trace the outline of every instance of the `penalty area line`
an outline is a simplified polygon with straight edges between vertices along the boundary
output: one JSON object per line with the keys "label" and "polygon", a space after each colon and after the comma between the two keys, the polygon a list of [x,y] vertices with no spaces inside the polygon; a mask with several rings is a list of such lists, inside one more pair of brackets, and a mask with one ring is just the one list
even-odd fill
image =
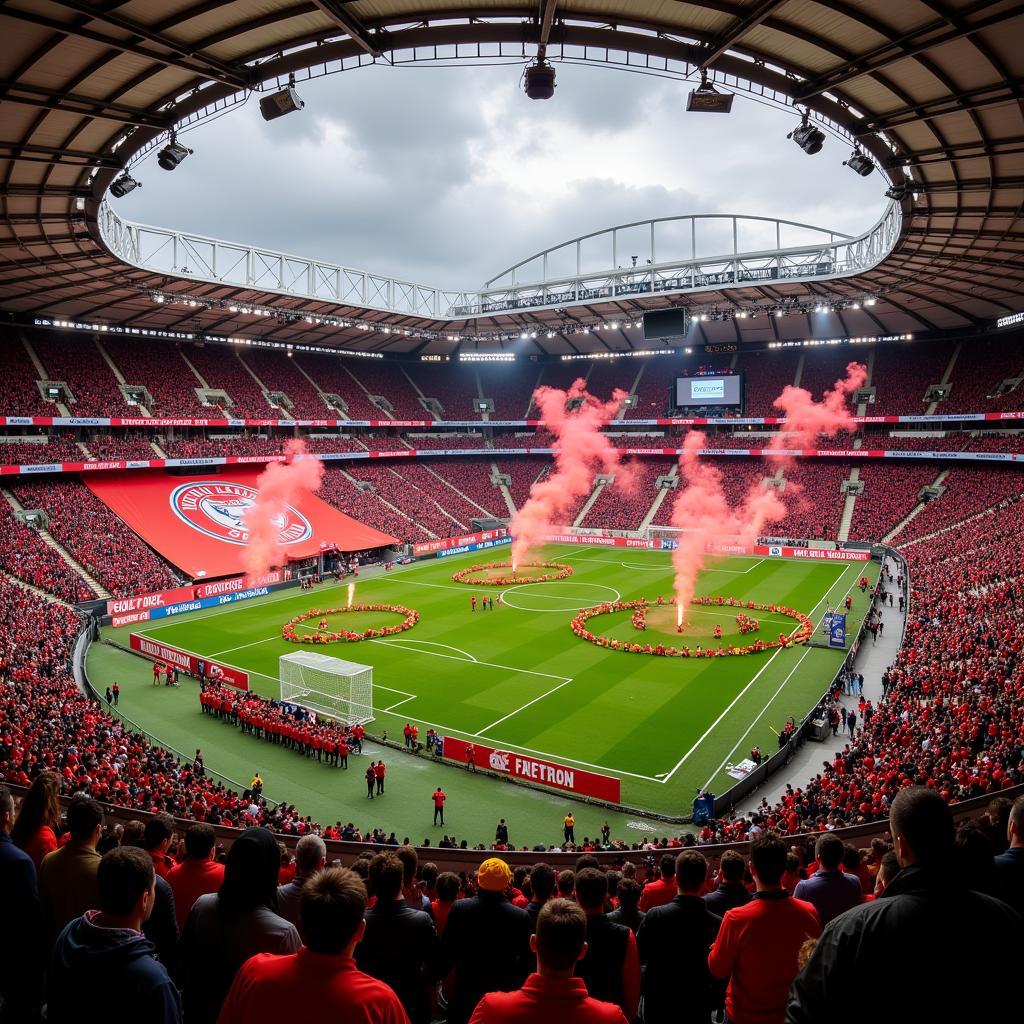
{"label": "penalty area line", "polygon": [[490,731],[491,729],[513,717],[534,704],[558,691],[572,681],[572,678],[567,678],[562,682],[544,693],[541,694],[472,735],[479,737]]}

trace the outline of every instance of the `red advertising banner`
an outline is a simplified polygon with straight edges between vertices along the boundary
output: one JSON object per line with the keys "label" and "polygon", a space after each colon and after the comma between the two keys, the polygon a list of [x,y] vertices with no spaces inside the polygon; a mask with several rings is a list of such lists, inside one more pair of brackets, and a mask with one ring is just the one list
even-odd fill
{"label": "red advertising banner", "polygon": [[112,599],[108,601],[106,611],[112,616],[128,616],[193,599],[193,587],[187,586],[163,591],[129,597]]}
{"label": "red advertising banner", "polygon": [[[475,763],[479,768],[525,780],[541,785],[582,795],[591,796],[614,803],[620,803],[620,778],[598,774],[532,757],[524,754],[493,748],[479,744],[473,744],[475,751]],[[443,757],[465,765],[467,759],[468,741],[446,736],[443,739]]]}
{"label": "red advertising banner", "polygon": [[437,539],[425,542],[413,544],[413,555],[418,556],[452,548],[475,544],[494,539],[508,536],[509,531],[504,528],[482,531],[466,535]]}
{"label": "red advertising banner", "polygon": [[198,585],[193,588],[195,598],[199,599],[242,591],[252,588],[277,585],[291,578],[291,570],[284,569],[271,572],[251,579],[245,576],[239,576]]}
{"label": "red advertising banner", "polygon": [[779,545],[750,545],[719,543],[707,544],[708,553],[726,555],[744,555],[766,557],[781,557],[813,560],[850,562],[870,560],[870,552],[866,550],[853,550],[794,547]]}
{"label": "red advertising banner", "polygon": [[620,547],[651,550],[662,549],[665,545],[661,539],[647,539],[627,537],[606,537],[600,535],[566,533],[546,535],[544,539],[549,543],[556,543],[603,546]]}
{"label": "red advertising banner", "polygon": [[129,639],[131,649],[151,660],[176,666],[180,670],[198,679],[198,661],[203,660],[205,678],[230,685],[243,690],[249,690],[249,677],[247,672],[206,659],[202,659],[196,655],[159,642],[136,633],[131,633]]}

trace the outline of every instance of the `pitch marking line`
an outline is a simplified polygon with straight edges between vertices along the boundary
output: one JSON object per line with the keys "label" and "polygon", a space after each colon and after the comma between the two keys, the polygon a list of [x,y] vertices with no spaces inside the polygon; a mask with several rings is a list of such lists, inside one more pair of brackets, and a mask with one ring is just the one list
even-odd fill
{"label": "pitch marking line", "polygon": [[416,699],[415,696],[408,696],[384,709],[382,709],[383,712],[388,713],[393,712],[394,709],[407,702],[411,700]]}
{"label": "pitch marking line", "polygon": [[487,726],[472,735],[476,737],[482,736],[493,728],[513,717],[534,704],[558,691],[572,681],[572,678],[567,678],[556,686],[531,700]]}
{"label": "pitch marking line", "polygon": [[[658,780],[666,784],[701,745],[745,694],[749,691],[756,681],[772,663],[784,648],[779,648],[774,653],[742,690],[734,698],[690,749],[683,756],[670,771]],[[849,563],[843,569],[830,588],[813,608],[812,613],[824,602],[849,570],[855,567],[855,563]],[[853,591],[854,582],[846,593]],[[824,619],[823,615],[818,624]]]}

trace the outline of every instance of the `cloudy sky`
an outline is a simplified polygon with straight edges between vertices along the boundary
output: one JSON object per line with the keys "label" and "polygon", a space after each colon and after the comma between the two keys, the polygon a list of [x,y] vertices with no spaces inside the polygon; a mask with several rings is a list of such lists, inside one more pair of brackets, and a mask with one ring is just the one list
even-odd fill
{"label": "cloudy sky", "polygon": [[[883,207],[885,182],[877,172],[863,180],[841,165],[849,150],[831,136],[820,154],[809,158],[784,136],[797,124],[793,116],[738,96],[730,116],[685,114],[687,84],[601,68],[559,65],[556,96],[549,102],[532,102],[519,90],[517,67],[367,67],[299,85],[306,109],[267,124],[261,120],[256,100],[182,137],[196,152],[171,174],[160,170],[152,157],[137,168],[145,187],[114,203],[120,215],[145,223],[174,227],[336,262],[446,288],[472,288],[538,250],[610,225],[687,213],[734,213],[779,217],[855,234],[872,225]],[[641,237],[624,237],[618,263],[632,254],[646,258]],[[690,252],[671,253],[667,233],[658,258]],[[732,240],[723,234],[716,251]]]}

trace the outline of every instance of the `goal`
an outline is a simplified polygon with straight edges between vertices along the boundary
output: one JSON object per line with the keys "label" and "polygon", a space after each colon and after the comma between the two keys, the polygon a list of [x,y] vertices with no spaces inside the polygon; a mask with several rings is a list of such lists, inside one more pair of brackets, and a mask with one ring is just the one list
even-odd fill
{"label": "goal", "polygon": [[282,701],[300,705],[350,725],[367,723],[373,720],[373,666],[350,662],[312,651],[301,651],[280,656],[279,663],[280,696]]}

